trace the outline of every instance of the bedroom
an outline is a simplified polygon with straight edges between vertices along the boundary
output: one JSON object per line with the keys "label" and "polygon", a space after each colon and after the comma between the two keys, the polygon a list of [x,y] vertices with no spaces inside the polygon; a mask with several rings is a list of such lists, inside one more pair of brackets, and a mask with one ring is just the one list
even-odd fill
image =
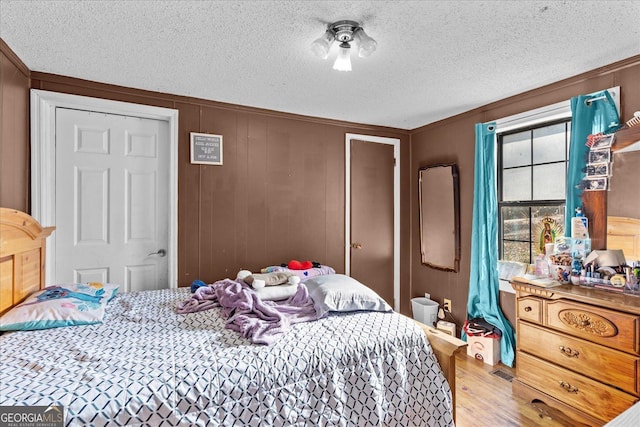
{"label": "bedroom", "polygon": [[[380,126],[276,112],[217,102],[218,98],[184,97],[170,95],[174,90],[144,91],[138,86],[100,84],[87,76],[43,71],[41,67],[26,67],[20,54],[21,48],[3,37],[2,76],[3,98],[2,172],[0,194],[0,206],[31,212],[28,92],[31,88],[147,104],[179,109],[178,220],[178,285],[187,286],[195,279],[210,281],[233,275],[242,268],[257,270],[262,266],[298,258],[318,260],[343,272],[345,263],[344,148],[345,133],[366,134],[400,139],[400,233],[399,304],[401,312],[410,314],[410,298],[429,292],[434,300],[452,299],[454,316],[464,319],[468,290],[473,182],[473,125],[568,99],[580,93],[587,93],[618,85],[622,88],[622,111],[625,117],[639,109],[640,89],[637,77],[640,69],[637,42],[631,48],[631,54],[601,63],[599,58],[576,73],[514,92],[514,96],[470,107],[460,106],[459,113],[431,121],[425,118],[418,125],[407,128]],[[461,176],[461,238],[462,254],[459,273],[449,273],[421,266],[418,249],[417,170],[421,165],[457,161]],[[190,165],[188,158],[188,132],[224,134],[226,162],[223,167]],[[322,32],[323,24],[310,24],[309,38],[313,39]],[[514,312],[512,295],[502,295],[506,310]],[[315,66],[332,73],[329,62],[314,62]],[[352,72],[355,77],[359,69],[366,70],[368,63],[363,59]],[[235,205],[238,213],[219,207]],[[377,37],[372,28],[368,34]]]}

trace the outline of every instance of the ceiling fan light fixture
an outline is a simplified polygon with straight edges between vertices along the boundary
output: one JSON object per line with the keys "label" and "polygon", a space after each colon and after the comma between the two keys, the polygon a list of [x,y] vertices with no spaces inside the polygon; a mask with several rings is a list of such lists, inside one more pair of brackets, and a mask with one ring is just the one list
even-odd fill
{"label": "ceiling fan light fixture", "polygon": [[360,27],[354,32],[353,39],[359,44],[358,53],[360,57],[367,57],[371,55],[375,51],[377,47],[377,43],[374,39],[367,35],[362,27]]}
{"label": "ceiling fan light fixture", "polygon": [[334,70],[343,71],[351,71],[352,69],[350,57],[350,46],[348,42],[342,42],[339,46],[339,50],[338,55],[334,63],[333,68]]}
{"label": "ceiling fan light fixture", "polygon": [[351,61],[350,57],[351,47],[351,42],[355,43],[360,57],[368,57],[376,50],[377,42],[365,33],[363,28],[358,22],[349,20],[341,20],[328,25],[325,33],[311,44],[311,48],[315,55],[324,59],[328,57],[330,49],[334,41],[339,42],[338,56],[334,62],[333,69],[341,71],[351,71]]}
{"label": "ceiling fan light fixture", "polygon": [[311,49],[314,54],[320,58],[325,59],[328,57],[329,51],[335,39],[333,33],[328,29],[323,35],[314,41],[311,45]]}

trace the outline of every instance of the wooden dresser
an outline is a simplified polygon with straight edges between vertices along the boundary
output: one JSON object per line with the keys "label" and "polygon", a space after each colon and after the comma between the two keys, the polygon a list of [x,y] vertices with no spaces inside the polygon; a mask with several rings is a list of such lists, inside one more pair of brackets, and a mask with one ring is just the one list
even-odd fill
{"label": "wooden dresser", "polygon": [[640,400],[640,297],[570,285],[546,288],[518,282],[511,282],[516,292],[517,333],[516,376],[513,385],[513,393],[528,400],[538,399],[550,406],[561,411],[578,422],[590,425],[603,425]]}

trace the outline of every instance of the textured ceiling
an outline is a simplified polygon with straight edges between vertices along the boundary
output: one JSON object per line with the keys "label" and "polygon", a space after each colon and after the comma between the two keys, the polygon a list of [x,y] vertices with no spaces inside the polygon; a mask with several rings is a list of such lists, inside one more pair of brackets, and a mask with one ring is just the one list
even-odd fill
{"label": "textured ceiling", "polygon": [[[412,129],[527,90],[533,89],[640,53],[640,1],[201,1],[0,1],[0,35],[31,70],[66,75],[89,80],[292,113],[407,129]],[[331,70],[337,48],[334,44],[329,59],[323,60],[312,55],[309,44],[323,33],[327,23],[342,19],[361,21],[367,33],[378,41],[378,50],[368,58],[353,58],[353,71],[348,73]]]}

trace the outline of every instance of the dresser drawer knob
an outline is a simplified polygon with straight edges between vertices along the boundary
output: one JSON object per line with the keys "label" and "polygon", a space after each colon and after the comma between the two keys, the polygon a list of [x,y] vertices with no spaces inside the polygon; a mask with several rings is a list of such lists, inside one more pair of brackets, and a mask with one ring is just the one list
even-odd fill
{"label": "dresser drawer knob", "polygon": [[570,348],[571,347],[566,347],[561,345],[560,347],[559,345],[559,349],[562,354],[568,357],[574,357],[578,358],[579,356],[579,352]]}
{"label": "dresser drawer knob", "polygon": [[530,312],[532,311],[532,307],[528,306],[526,306],[525,308],[524,306],[524,311],[526,312]]}
{"label": "dresser drawer knob", "polygon": [[561,387],[568,392],[577,394],[579,391],[579,389],[577,387],[573,386],[570,384],[563,381],[560,381],[559,383],[560,387]]}

